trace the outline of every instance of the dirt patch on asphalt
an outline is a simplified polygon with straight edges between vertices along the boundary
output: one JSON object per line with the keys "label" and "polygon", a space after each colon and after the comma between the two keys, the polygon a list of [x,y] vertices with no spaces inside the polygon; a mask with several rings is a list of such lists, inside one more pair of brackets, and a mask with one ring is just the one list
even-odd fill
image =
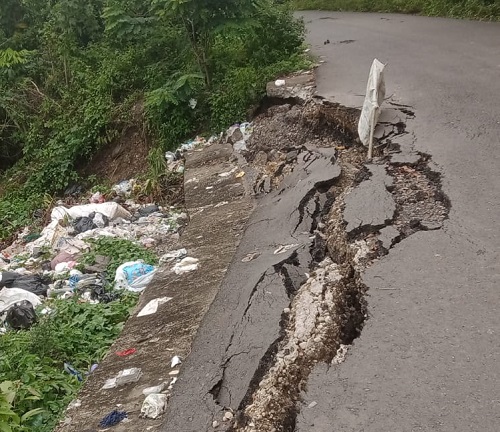
{"label": "dirt patch on asphalt", "polygon": [[393,224],[401,233],[404,238],[419,230],[433,230],[441,228],[444,220],[448,217],[450,206],[449,199],[442,193],[440,175],[429,168],[428,164],[429,156],[422,154],[419,163],[412,165],[389,164],[387,171],[395,179],[391,190],[395,198],[396,206],[396,213]]}

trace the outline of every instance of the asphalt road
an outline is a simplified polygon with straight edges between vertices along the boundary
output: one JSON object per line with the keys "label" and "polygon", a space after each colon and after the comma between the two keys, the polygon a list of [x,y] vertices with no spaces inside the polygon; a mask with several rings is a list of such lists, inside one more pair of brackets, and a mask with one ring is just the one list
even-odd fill
{"label": "asphalt road", "polygon": [[500,23],[485,23],[384,14],[361,14],[309,12],[304,15],[313,52],[326,61],[318,70],[318,93],[348,106],[361,107],[370,63],[375,57],[388,65],[386,74],[387,94],[395,102],[411,106],[416,116],[409,126],[412,131],[401,144],[431,155],[434,169],[443,174],[443,188],[453,206],[442,230],[420,232],[400,243],[385,257],[367,271],[363,279],[369,287],[369,318],[359,339],[354,342],[344,363],[333,367],[318,365],[311,376],[296,428],[296,432],[399,431],[498,431],[500,423],[500,178]]}

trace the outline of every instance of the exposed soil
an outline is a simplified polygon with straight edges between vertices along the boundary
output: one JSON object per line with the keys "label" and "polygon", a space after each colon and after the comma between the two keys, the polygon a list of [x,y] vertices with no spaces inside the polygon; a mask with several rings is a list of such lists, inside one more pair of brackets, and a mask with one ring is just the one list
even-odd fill
{"label": "exposed soil", "polygon": [[77,167],[80,173],[84,178],[94,174],[99,180],[108,180],[112,185],[124,180],[135,178],[139,175],[146,172],[148,168],[148,162],[147,157],[152,145],[151,137],[148,134],[144,121],[144,110],[143,103],[139,101],[131,108],[129,119],[125,122],[121,123],[117,120],[114,127],[119,131],[116,137],[96,152],[89,161],[81,161],[81,166]]}
{"label": "exposed soil", "polygon": [[249,152],[246,159],[253,161],[257,153],[261,151],[268,153],[277,151],[288,152],[306,145],[320,147],[350,146],[354,145],[359,114],[358,110],[343,107],[329,102],[319,103],[313,99],[303,103],[292,104],[288,103],[271,106],[254,119],[254,130],[247,144]]}
{"label": "exposed soil", "polygon": [[87,177],[93,175],[100,179],[109,181],[112,185],[124,180],[135,178],[141,174],[146,172],[148,168],[147,156],[151,147],[151,141],[145,131],[136,126],[132,126],[126,130],[110,143],[98,151],[82,169],[80,172],[83,177]]}
{"label": "exposed soil", "polygon": [[423,155],[418,163],[413,166],[408,165],[390,164],[387,170],[394,180],[392,191],[396,202],[396,215],[394,219],[394,225],[401,233],[405,237],[419,230],[432,230],[441,228],[443,222],[448,216],[450,205],[448,198],[441,192],[440,175],[429,169],[427,163],[429,156]]}

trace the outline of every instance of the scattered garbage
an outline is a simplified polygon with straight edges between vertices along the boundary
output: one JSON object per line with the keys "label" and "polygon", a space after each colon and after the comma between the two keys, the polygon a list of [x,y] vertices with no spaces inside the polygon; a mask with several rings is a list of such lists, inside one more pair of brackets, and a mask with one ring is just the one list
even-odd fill
{"label": "scattered garbage", "polygon": [[117,351],[116,354],[117,355],[121,357],[125,357],[133,354],[136,353],[137,350],[135,348],[132,348],[124,350],[120,351]]}
{"label": "scattered garbage", "polygon": [[171,367],[173,368],[182,363],[181,358],[178,356],[174,356],[171,360]]}
{"label": "scattered garbage", "polygon": [[100,213],[106,216],[110,220],[114,220],[118,218],[126,219],[130,219],[132,215],[125,209],[116,202],[107,202],[99,204],[90,204],[75,206],[68,208],[62,206],[54,208],[51,213],[51,221],[59,221],[65,219],[63,218],[75,219],[79,217],[88,217],[93,213]]}
{"label": "scattered garbage", "polygon": [[[211,145],[213,143],[218,140],[219,136],[211,136],[208,140],[201,136],[197,136],[197,137],[191,140],[187,141],[180,145],[178,149],[174,152],[169,151],[165,153],[165,157],[169,171],[174,172],[180,173],[184,172],[184,163],[182,159],[182,153],[188,151],[193,150],[199,147]],[[194,109],[196,107],[197,101],[191,98],[190,102],[190,106]]]}
{"label": "scattered garbage", "polygon": [[36,313],[32,304],[26,300],[14,304],[7,312],[5,321],[9,326],[11,328],[15,330],[29,329],[32,325],[36,323],[37,319]]}
{"label": "scattered garbage", "polygon": [[275,86],[280,87],[285,85],[286,83],[287,82],[283,79],[279,79],[275,81]]}
{"label": "scattered garbage", "polygon": [[175,153],[168,151],[165,154],[165,158],[169,164],[170,164],[176,161],[177,159],[177,157]]}
{"label": "scattered garbage", "polygon": [[199,261],[198,259],[190,257],[185,257],[187,258],[183,258],[180,262],[176,263],[172,269],[172,271],[178,275],[193,271],[198,269]]}
{"label": "scattered garbage", "polygon": [[168,385],[168,390],[172,390],[172,389],[178,378],[177,377],[173,377],[171,380],[169,387]]}
{"label": "scattered garbage", "polygon": [[64,365],[64,370],[71,375],[75,376],[78,380],[78,381],[82,382],[83,380],[82,374],[77,370],[70,364],[65,362]]}
{"label": "scattered garbage", "polygon": [[121,371],[113,378],[107,380],[101,389],[109,389],[117,387],[138,381],[142,375],[142,372],[140,368],[128,368],[130,369],[125,369]]}
{"label": "scattered garbage", "polygon": [[149,394],[144,401],[141,410],[141,415],[144,417],[154,419],[158,418],[165,410],[167,403],[167,395],[162,393],[155,394]]}
{"label": "scattered garbage", "polygon": [[154,205],[149,205],[139,209],[138,212],[141,216],[147,216],[153,213],[160,211],[159,207],[157,205],[153,204]]}
{"label": "scattered garbage", "polygon": [[[121,182],[115,186],[110,194],[99,191],[80,196],[79,205],[70,206],[59,200],[50,213],[50,222],[39,232],[34,233],[26,228],[10,246],[0,252],[0,332],[28,329],[37,322],[37,311],[41,315],[53,314],[60,303],[43,299],[38,296],[63,299],[72,298],[79,302],[103,303],[115,300],[124,294],[113,289],[142,292],[154,277],[158,267],[141,261],[122,262],[114,275],[105,275],[112,259],[104,255],[87,254],[96,238],[105,236],[126,239],[154,250],[157,256],[161,256],[160,264],[166,263],[177,275],[196,270],[200,260],[188,256],[186,248],[169,251],[165,247],[178,241],[178,232],[188,219],[188,215],[174,209],[143,201],[144,195],[138,194],[139,185],[134,179]],[[143,393],[146,398],[141,411],[144,417],[156,418],[164,412],[167,402],[167,395],[162,393],[176,382],[181,360],[177,355],[170,360],[172,368],[166,382],[144,389]],[[183,152],[213,143],[218,137],[207,139],[199,137],[182,144],[177,151],[165,154],[168,164],[177,172],[182,172],[184,168]],[[105,382],[102,389],[111,389],[140,381],[142,370],[136,366],[123,370]],[[160,306],[170,301],[172,297],[160,297],[147,302],[136,316],[142,317],[155,314]],[[79,371],[68,360],[64,365],[64,371],[81,381],[99,366],[94,364]],[[105,427],[112,426],[127,418],[127,412],[114,410],[102,419],[100,426]],[[119,357],[133,357],[122,361],[132,361],[137,348],[129,348],[114,352]],[[220,178],[245,175],[234,168],[229,173],[221,173]],[[240,140],[246,137],[248,125],[242,124]],[[78,185],[71,193],[75,195],[83,192]],[[46,306],[36,309],[43,301],[47,301]],[[104,278],[112,276],[115,284]],[[65,201],[75,203],[75,197]],[[86,264],[90,255],[92,264]],[[116,193],[116,201],[106,201],[113,199]]]}
{"label": "scattered garbage", "polygon": [[24,275],[17,272],[11,272],[8,271],[0,273],[0,288],[17,288],[25,290],[37,295],[42,296],[46,296],[48,287],[47,282],[42,276],[37,274],[31,275]]}
{"label": "scattered garbage", "polygon": [[145,289],[147,285],[151,282],[157,269],[153,266],[140,261],[136,261],[134,262],[127,262],[118,267],[115,278],[115,288],[120,289],[124,289],[135,292],[140,292]]}
{"label": "scattered garbage", "polygon": [[119,183],[112,188],[115,193],[119,196],[128,198],[129,197],[130,197],[133,191],[134,187],[136,183],[135,179],[131,179],[129,180],[125,180]]}
{"label": "scattered garbage", "polygon": [[161,298],[154,299],[150,301],[149,301],[145,307],[138,313],[137,317],[140,317],[150,315],[156,313],[159,305],[163,304],[173,299],[170,297],[163,297]]}
{"label": "scattered garbage", "polygon": [[144,396],[147,396],[151,394],[156,394],[161,393],[166,387],[167,385],[168,384],[164,382],[159,385],[145,388],[142,392]]}
{"label": "scattered garbage", "polygon": [[60,275],[69,274],[70,271],[77,265],[77,261],[69,261],[67,262],[63,262],[59,263],[55,266],[54,271],[56,276]]}
{"label": "scattered garbage", "polygon": [[118,424],[128,417],[128,415],[126,411],[122,411],[114,410],[108,414],[100,421],[99,426],[102,427],[109,427],[114,426]]}
{"label": "scattered garbage", "polygon": [[52,270],[55,270],[57,264],[72,261],[76,260],[75,259],[74,255],[71,254],[65,251],[62,251],[51,260],[50,265]]}
{"label": "scattered garbage", "polygon": [[181,259],[187,256],[187,250],[183,248],[181,249],[175,250],[167,253],[160,257],[160,261],[159,259],[160,264],[171,262],[177,259]]}
{"label": "scattered garbage", "polygon": [[16,288],[4,288],[0,290],[0,316],[3,312],[7,312],[14,304],[22,302],[27,301],[32,304],[33,307],[36,307],[41,304],[40,298],[36,295],[28,291],[22,289]]}
{"label": "scattered garbage", "polygon": [[237,124],[232,126],[227,130],[226,135],[229,142],[233,145],[233,149],[237,152],[247,151],[246,143],[250,136],[253,130],[251,123],[245,122],[246,123]]}
{"label": "scattered garbage", "polygon": [[95,192],[89,199],[90,203],[98,204],[100,203],[104,203],[105,201],[105,197],[98,191],[99,192]]}
{"label": "scattered garbage", "polygon": [[120,297],[119,293],[111,291],[112,292],[107,292],[103,286],[95,284],[90,286],[90,299],[97,302],[102,303],[109,303],[116,300]]}

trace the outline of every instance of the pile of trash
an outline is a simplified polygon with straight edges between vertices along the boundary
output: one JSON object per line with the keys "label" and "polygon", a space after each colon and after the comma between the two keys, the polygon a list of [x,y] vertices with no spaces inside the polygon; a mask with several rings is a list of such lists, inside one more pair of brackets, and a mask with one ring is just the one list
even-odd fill
{"label": "pile of trash", "polygon": [[178,149],[174,152],[168,151],[165,153],[165,157],[169,171],[176,173],[184,173],[184,162],[183,153],[192,150],[212,145],[220,139],[220,136],[214,135],[207,139],[201,136],[197,136],[197,137],[191,140],[187,141],[180,145]]}
{"label": "pile of trash", "polygon": [[109,237],[129,240],[148,249],[158,257],[163,255],[163,262],[176,261],[180,265],[187,254],[162,250],[168,238],[177,243],[180,229],[187,223],[188,215],[171,207],[162,207],[155,204],[138,204],[132,198],[136,181],[128,180],[114,186],[115,201],[107,201],[104,194],[96,192],[89,199],[89,203],[68,207],[59,204],[51,210],[50,223],[38,234],[34,235],[26,228],[11,245],[0,252],[0,334],[7,331],[6,325],[14,330],[27,329],[37,321],[35,310],[47,298],[67,298],[78,296],[79,300],[91,303],[108,302],[118,299],[118,290],[141,292],[153,278],[158,268],[141,261],[126,262],[119,266],[115,275],[104,275],[111,258],[97,255],[93,264],[84,264],[81,259],[91,248],[91,241],[103,237]]}
{"label": "pile of trash", "polygon": [[[179,241],[179,231],[188,221],[188,215],[174,208],[136,202],[132,199],[141,188],[137,180],[131,179],[116,184],[108,196],[98,191],[88,197],[88,202],[68,207],[62,202],[52,209],[48,225],[38,234],[33,234],[27,227],[10,246],[0,252],[0,332],[5,331],[4,322],[14,329],[29,328],[36,320],[36,314],[32,311],[46,298],[68,298],[77,295],[82,300],[92,303],[113,301],[118,295],[108,289],[110,284],[104,274],[110,260],[107,256],[96,256],[93,265],[83,265],[80,259],[91,247],[92,240],[105,237],[129,240],[150,250],[160,258],[160,264],[172,262],[171,270],[179,275],[198,269],[198,260],[188,256],[184,249],[169,251],[168,245]],[[214,136],[207,139],[199,136],[180,145],[176,151],[165,153],[168,171],[180,174],[184,172],[184,153],[202,148],[224,139],[231,143],[236,152],[247,151],[246,143],[252,132],[251,122],[232,125],[224,135]],[[140,261],[122,263],[118,268],[111,284],[115,290],[127,290],[140,293],[155,276],[156,267]]]}
{"label": "pile of trash", "polygon": [[253,124],[251,123],[245,122],[240,124],[236,124],[232,126],[227,130],[225,135],[228,142],[232,144],[234,151],[239,152],[248,151],[247,142],[251,135],[253,131]]}

